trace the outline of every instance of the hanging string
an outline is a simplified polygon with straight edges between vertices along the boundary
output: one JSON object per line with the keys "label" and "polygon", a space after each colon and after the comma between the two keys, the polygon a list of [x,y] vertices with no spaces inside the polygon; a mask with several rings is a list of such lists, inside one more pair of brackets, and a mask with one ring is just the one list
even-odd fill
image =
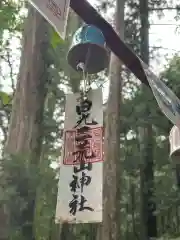
{"label": "hanging string", "polygon": [[85,83],[85,87],[87,87],[87,85],[90,86],[90,82],[88,74],[88,72],[86,72],[89,60],[90,59],[91,49],[90,45],[89,44],[88,51],[86,57],[84,69],[84,75]]}
{"label": "hanging string", "polygon": [[87,96],[87,94],[90,89],[90,84],[91,86],[89,76],[87,70],[87,68],[90,57],[91,52],[90,52],[91,50],[89,45],[88,50],[86,56],[85,63],[82,63],[82,62],[77,65],[77,68],[80,68],[82,70],[82,74],[83,80],[84,85],[82,91],[85,99]]}
{"label": "hanging string", "polygon": [[89,61],[91,53],[91,46],[89,46],[88,49],[85,60],[85,63],[81,62],[77,65],[77,70],[79,67],[82,71],[83,84],[82,95],[83,98],[87,98],[87,94],[91,88],[91,86],[94,82],[98,88],[102,88],[105,83],[109,81],[107,80],[100,84],[97,84],[97,80],[91,81],[90,82],[88,71],[87,73],[87,68]]}

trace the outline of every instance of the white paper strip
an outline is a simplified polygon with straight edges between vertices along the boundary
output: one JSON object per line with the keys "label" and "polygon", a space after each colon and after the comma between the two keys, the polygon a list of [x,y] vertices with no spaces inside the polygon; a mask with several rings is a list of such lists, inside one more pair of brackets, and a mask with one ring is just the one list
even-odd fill
{"label": "white paper strip", "polygon": [[67,22],[68,17],[70,0],[29,0],[30,2],[43,16],[55,29],[62,39],[65,39]]}
{"label": "white paper strip", "polygon": [[147,79],[154,95],[161,110],[174,125],[180,126],[180,101],[176,95],[172,92],[172,90],[167,87],[164,82],[161,81],[149,68],[144,62],[142,62],[143,70],[144,68],[147,78]]}
{"label": "white paper strip", "polygon": [[[72,164],[76,157],[72,153],[76,143],[74,139],[75,130],[75,126],[79,118],[76,111],[77,100],[80,94],[73,94],[67,95],[65,112],[64,141],[65,148],[63,153],[63,162],[61,163],[59,184],[58,187],[58,193],[56,213],[56,223],[60,222],[79,223],[102,222],[102,196],[103,174],[102,137],[103,115],[103,110],[102,93],[101,89],[90,90],[88,99],[92,100],[92,106],[88,120],[88,122],[92,120],[97,122],[98,124],[89,126],[91,127],[91,131],[87,132],[93,137],[89,141],[91,147],[87,154],[89,157],[92,150],[96,155],[93,157],[86,160],[91,162],[85,164],[85,167],[90,169],[85,169],[75,174],[75,170],[74,166],[79,169],[81,165],[79,164],[73,166]],[[78,161],[77,155],[75,160]]]}
{"label": "white paper strip", "polygon": [[180,130],[177,126],[173,126],[173,127],[170,132],[169,138],[170,144],[170,157],[172,157],[174,162],[180,164]]}

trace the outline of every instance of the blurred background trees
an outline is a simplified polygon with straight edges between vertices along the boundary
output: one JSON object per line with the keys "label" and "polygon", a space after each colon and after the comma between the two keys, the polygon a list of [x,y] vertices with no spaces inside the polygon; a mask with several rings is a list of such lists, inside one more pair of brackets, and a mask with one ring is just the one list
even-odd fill
{"label": "blurred background trees", "polygon": [[[83,21],[71,11],[68,23],[67,38],[65,42],[60,41],[53,29],[24,1],[1,0],[0,5],[0,145],[1,152],[0,197],[0,240],[8,240],[57,240],[73,239],[82,240],[94,240],[99,233],[97,224],[90,224],[71,226],[65,224],[61,226],[55,225],[54,219],[57,191],[57,184],[60,166],[59,159],[61,154],[65,99],[66,91],[77,92],[80,86],[81,76],[69,67],[66,60],[66,56],[73,34]],[[139,81],[123,66],[122,80],[121,107],[119,126],[120,126],[120,153],[118,166],[121,173],[121,177],[116,184],[121,193],[116,200],[121,205],[116,210],[120,215],[119,229],[122,240],[147,240],[153,231],[157,232],[157,239],[180,239],[180,198],[175,176],[174,166],[169,159],[169,148],[168,137],[171,124],[161,113],[150,91],[145,86],[141,86]],[[125,3],[125,17],[124,38],[128,45],[140,56],[151,64],[154,59],[159,57],[159,48],[149,46],[149,26],[153,24],[154,14],[161,18],[165,16],[168,8],[177,23],[178,31],[179,6],[171,1],[127,1]],[[160,73],[161,78],[180,98],[180,57],[177,52],[168,62]],[[94,4],[108,20],[115,25],[114,17],[115,1],[98,1]],[[103,87],[104,101],[106,107],[108,91],[108,73],[106,72],[98,76],[93,76],[93,87]],[[35,49],[29,53],[31,47],[32,35],[36,40]],[[28,21],[36,21],[35,25],[27,24]],[[38,36],[38,30],[41,26],[42,32]],[[29,112],[28,120],[23,118]],[[149,203],[153,204],[154,208],[148,207]],[[146,145],[142,147],[142,139]],[[141,134],[146,129],[146,134]],[[31,87],[32,91],[28,91]],[[39,105],[35,105],[38,101]]]}

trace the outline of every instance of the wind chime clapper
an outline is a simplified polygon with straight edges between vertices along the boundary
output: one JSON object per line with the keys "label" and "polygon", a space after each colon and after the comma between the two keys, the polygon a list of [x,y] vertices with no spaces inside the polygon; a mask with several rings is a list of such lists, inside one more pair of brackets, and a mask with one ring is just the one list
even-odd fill
{"label": "wind chime clapper", "polygon": [[67,59],[70,66],[77,71],[85,72],[86,73],[90,74],[94,74],[99,72],[105,69],[108,65],[109,58],[107,49],[105,39],[102,33],[99,29],[92,25],[87,25],[85,24],[76,31],[73,37],[72,44],[68,53]]}

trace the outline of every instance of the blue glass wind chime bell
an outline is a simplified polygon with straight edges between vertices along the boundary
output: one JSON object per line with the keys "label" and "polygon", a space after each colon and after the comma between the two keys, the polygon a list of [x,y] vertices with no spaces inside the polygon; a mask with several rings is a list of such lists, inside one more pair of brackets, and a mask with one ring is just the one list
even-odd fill
{"label": "blue glass wind chime bell", "polygon": [[94,74],[99,72],[103,70],[107,67],[108,63],[108,51],[107,51],[105,39],[102,33],[99,29],[92,25],[84,25],[77,30],[74,35],[73,38],[72,44],[68,53],[67,59],[70,66],[76,70],[77,71],[86,72],[84,73],[90,74]]}

